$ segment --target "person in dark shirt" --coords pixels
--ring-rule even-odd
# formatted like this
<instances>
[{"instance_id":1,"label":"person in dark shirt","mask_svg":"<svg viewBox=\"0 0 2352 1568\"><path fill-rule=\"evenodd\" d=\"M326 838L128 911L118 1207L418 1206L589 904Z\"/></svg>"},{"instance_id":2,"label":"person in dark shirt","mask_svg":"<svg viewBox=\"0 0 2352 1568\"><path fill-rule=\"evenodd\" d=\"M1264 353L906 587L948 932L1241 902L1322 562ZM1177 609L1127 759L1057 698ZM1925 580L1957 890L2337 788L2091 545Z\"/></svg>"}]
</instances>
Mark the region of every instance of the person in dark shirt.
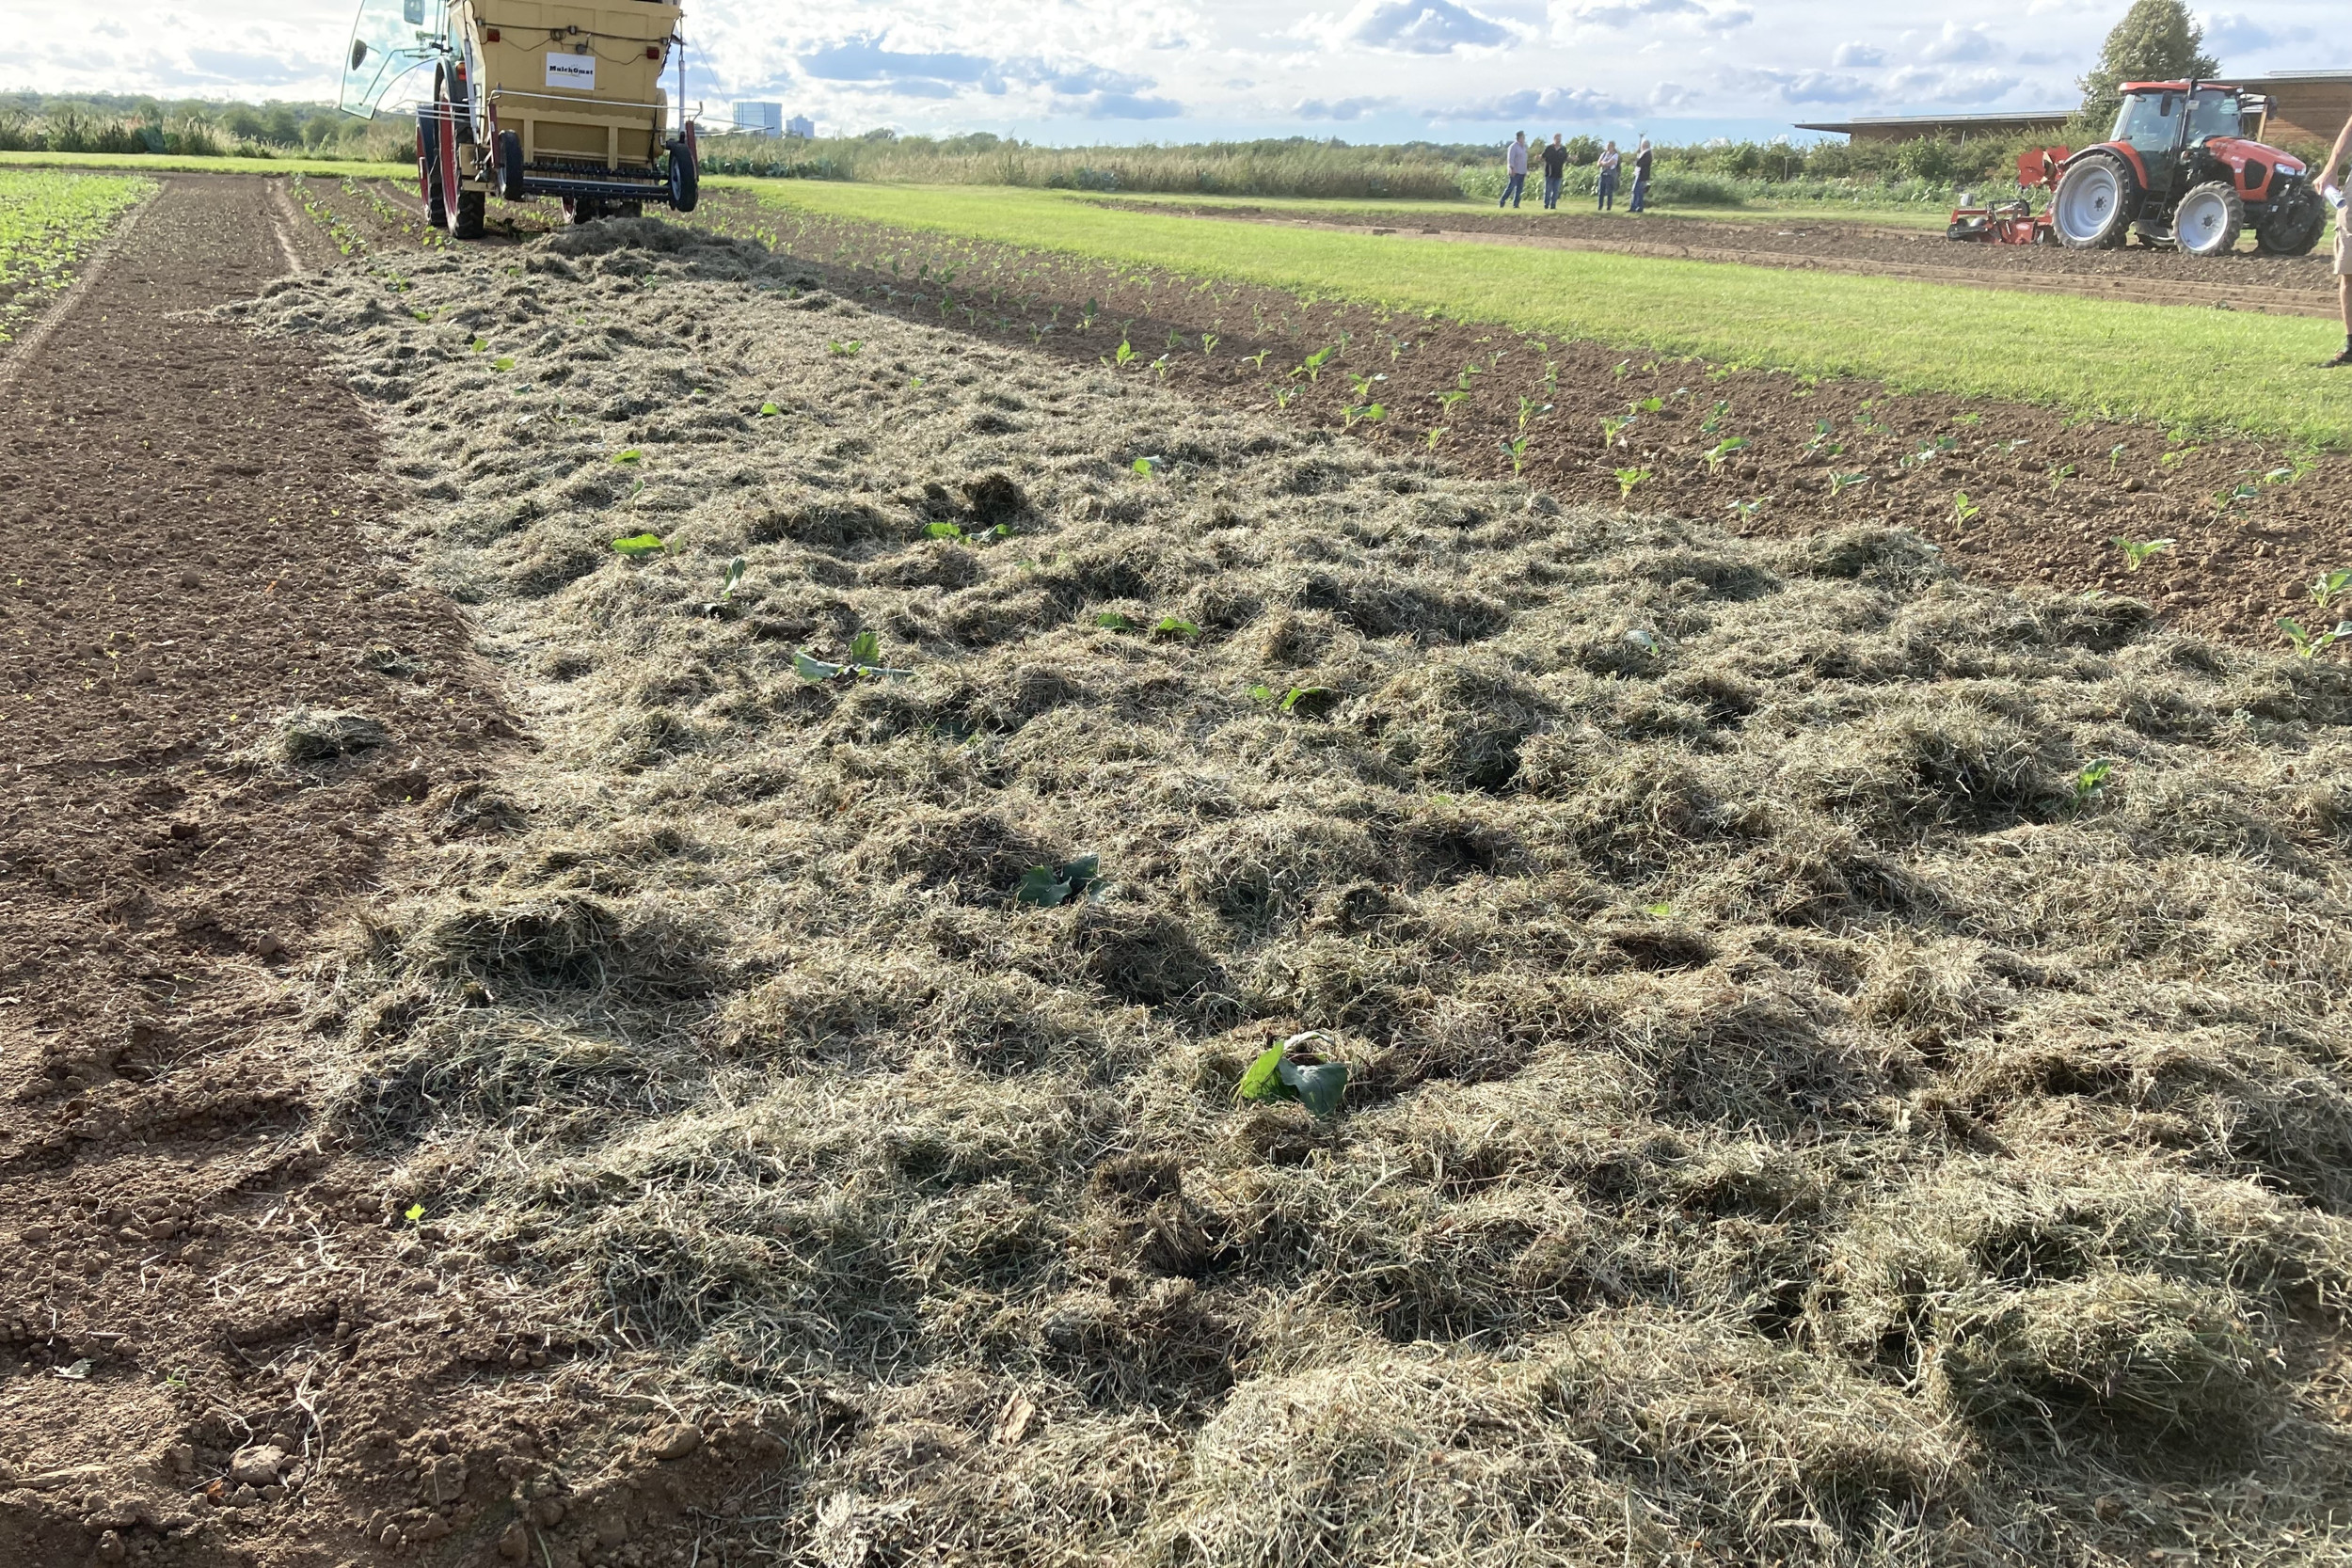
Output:
<instances>
[{"instance_id":1,"label":"person in dark shirt","mask_svg":"<svg viewBox=\"0 0 2352 1568\"><path fill-rule=\"evenodd\" d=\"M1567 155L1561 134L1555 133L1549 143L1542 148L1543 191L1542 206L1547 210L1557 210Z\"/></svg>"},{"instance_id":2,"label":"person in dark shirt","mask_svg":"<svg viewBox=\"0 0 2352 1568\"><path fill-rule=\"evenodd\" d=\"M1640 213L1645 211L1645 198L1652 169L1652 149L1646 137L1640 138L1634 161L1634 177L1628 209L1629 213Z\"/></svg>"}]
</instances>

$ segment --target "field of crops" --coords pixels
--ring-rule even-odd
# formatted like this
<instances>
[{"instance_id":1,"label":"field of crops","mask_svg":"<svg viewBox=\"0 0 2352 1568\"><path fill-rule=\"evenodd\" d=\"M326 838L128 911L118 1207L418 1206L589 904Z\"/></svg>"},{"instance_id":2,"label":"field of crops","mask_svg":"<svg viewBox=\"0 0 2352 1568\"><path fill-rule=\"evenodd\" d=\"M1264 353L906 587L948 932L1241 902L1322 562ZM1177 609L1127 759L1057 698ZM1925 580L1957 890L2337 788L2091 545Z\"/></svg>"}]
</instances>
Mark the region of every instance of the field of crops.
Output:
<instances>
[{"instance_id":1,"label":"field of crops","mask_svg":"<svg viewBox=\"0 0 2352 1568\"><path fill-rule=\"evenodd\" d=\"M0 342L6 342L72 278L77 262L126 208L153 191L152 182L139 178L0 169Z\"/></svg>"},{"instance_id":2,"label":"field of crops","mask_svg":"<svg viewBox=\"0 0 2352 1568\"><path fill-rule=\"evenodd\" d=\"M2000 296L1863 277L1297 229L1010 193L713 188L695 217L557 229L543 207L466 245L427 235L401 182L170 180L0 420L17 526L56 529L59 565L6 584L10 733L27 798L0 842L2 1370L0 1560L615 1568L959 1562L1172 1568L2118 1568L2159 1562L2331 1568L2352 1548L2352 665L2324 630L2352 601L2340 404L2300 364L2311 323L2059 298L2047 349L1984 358L1962 321ZM2195 388L2155 351L2164 333L2278 389L2271 410Z\"/></svg>"}]
</instances>

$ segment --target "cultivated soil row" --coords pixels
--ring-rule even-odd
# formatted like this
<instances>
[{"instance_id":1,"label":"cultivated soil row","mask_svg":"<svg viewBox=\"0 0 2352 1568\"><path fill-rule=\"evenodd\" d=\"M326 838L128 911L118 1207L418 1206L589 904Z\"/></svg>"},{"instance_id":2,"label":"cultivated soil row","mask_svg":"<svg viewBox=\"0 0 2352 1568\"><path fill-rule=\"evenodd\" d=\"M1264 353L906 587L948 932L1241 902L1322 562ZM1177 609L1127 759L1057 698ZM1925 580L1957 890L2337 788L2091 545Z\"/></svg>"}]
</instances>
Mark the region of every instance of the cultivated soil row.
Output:
<instances>
[{"instance_id":1,"label":"cultivated soil row","mask_svg":"<svg viewBox=\"0 0 2352 1568\"><path fill-rule=\"evenodd\" d=\"M1426 240L1514 245L1894 277L2003 290L2317 317L2338 314L2337 290L2326 244L2302 257L2264 256L2249 246L2230 255L2202 259L2136 244L2118 250L2081 251L2052 245L2017 246L1950 241L1940 230L1870 227L1848 221L1718 222L1685 215L1612 216L1563 210L1548 214L1391 214L1305 218L1280 211L1232 206L1183 207L1136 203L1132 209L1228 220L1395 236L1403 243Z\"/></svg>"}]
</instances>

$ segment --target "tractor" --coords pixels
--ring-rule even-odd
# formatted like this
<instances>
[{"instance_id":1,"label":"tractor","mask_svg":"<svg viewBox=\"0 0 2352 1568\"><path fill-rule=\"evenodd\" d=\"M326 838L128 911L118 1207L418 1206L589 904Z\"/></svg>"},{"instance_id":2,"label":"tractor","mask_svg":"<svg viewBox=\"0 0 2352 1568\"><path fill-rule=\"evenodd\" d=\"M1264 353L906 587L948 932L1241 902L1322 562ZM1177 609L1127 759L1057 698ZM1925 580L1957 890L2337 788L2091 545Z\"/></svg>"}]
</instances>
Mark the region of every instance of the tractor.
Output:
<instances>
[{"instance_id":1,"label":"tractor","mask_svg":"<svg viewBox=\"0 0 2352 1568\"><path fill-rule=\"evenodd\" d=\"M419 187L429 219L459 240L482 237L490 196L508 201L558 197L569 222L641 214L647 202L691 213L698 201L697 127L681 116L676 135L669 135L669 105L660 85L664 66L675 58L683 87L683 50L677 6L644 0L363 0L347 54L341 107L371 119L394 85L414 71L431 67L431 96L416 107Z\"/></svg>"},{"instance_id":2,"label":"tractor","mask_svg":"<svg viewBox=\"0 0 2352 1568\"><path fill-rule=\"evenodd\" d=\"M2313 248L2329 212L2302 161L2260 140L2270 101L2233 86L2194 81L2128 84L2110 140L2080 150L2047 150L2042 178L2055 185L2048 212L2059 242L2078 250L2119 247L2135 232L2146 245L2169 245L2196 257L2229 254L2249 223L2265 254L2302 255Z\"/></svg>"}]
</instances>

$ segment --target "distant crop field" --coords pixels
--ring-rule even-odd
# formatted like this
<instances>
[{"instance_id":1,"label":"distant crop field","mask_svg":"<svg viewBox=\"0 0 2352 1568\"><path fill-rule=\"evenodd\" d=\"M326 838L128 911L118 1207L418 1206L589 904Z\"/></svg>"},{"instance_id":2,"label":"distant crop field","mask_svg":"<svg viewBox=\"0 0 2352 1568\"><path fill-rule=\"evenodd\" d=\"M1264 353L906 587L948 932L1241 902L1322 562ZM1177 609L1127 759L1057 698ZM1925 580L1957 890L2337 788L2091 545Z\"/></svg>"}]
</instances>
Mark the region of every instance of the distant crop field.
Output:
<instances>
[{"instance_id":1,"label":"distant crop field","mask_svg":"<svg viewBox=\"0 0 2352 1568\"><path fill-rule=\"evenodd\" d=\"M154 190L151 181L52 172L0 171L0 343L9 341L49 294L67 286L79 260L123 211Z\"/></svg>"},{"instance_id":2,"label":"distant crop field","mask_svg":"<svg viewBox=\"0 0 2352 1568\"><path fill-rule=\"evenodd\" d=\"M0 152L0 166L134 171L151 173L172 172L282 175L297 173L348 175L358 178L415 178L416 170L413 164L364 162L312 157L260 158L157 154L72 153L39 151Z\"/></svg>"},{"instance_id":3,"label":"distant crop field","mask_svg":"<svg viewBox=\"0 0 2352 1568\"><path fill-rule=\"evenodd\" d=\"M2317 368L2335 341L2335 327L2316 320L2067 297L2037 297L2023 313L1974 288L1918 281L1495 245L1438 244L1112 209L1055 192L779 182L758 183L759 198L780 209L866 220L1072 254L1508 325L1522 331L1826 376L1876 378L1899 389L2031 402L2087 418L2157 422L2181 432L2232 432L2332 447L2352 445L2352 380Z\"/></svg>"}]
</instances>

